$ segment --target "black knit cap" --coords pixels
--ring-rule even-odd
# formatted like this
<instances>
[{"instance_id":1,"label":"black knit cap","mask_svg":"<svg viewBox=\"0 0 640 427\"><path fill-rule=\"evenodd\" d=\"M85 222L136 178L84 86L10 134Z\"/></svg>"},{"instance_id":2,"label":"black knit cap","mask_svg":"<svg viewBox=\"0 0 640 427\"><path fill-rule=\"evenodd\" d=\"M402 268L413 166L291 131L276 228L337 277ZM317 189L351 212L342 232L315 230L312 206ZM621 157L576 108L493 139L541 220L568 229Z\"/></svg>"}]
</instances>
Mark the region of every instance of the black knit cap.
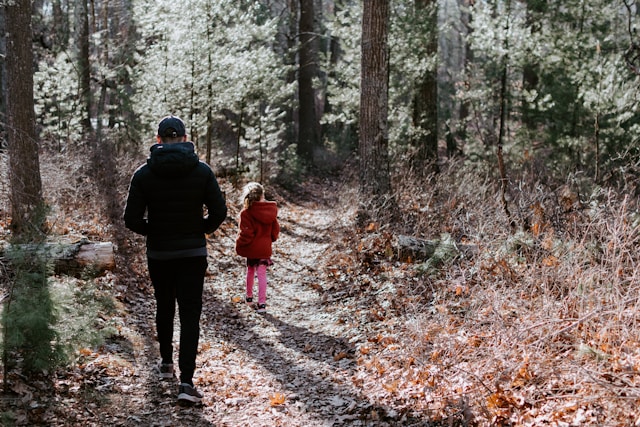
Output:
<instances>
[{"instance_id":1,"label":"black knit cap","mask_svg":"<svg viewBox=\"0 0 640 427\"><path fill-rule=\"evenodd\" d=\"M158 128L158 136L163 137L178 137L185 136L185 126L182 120L177 117L173 116L167 116L160 121Z\"/></svg>"}]
</instances>

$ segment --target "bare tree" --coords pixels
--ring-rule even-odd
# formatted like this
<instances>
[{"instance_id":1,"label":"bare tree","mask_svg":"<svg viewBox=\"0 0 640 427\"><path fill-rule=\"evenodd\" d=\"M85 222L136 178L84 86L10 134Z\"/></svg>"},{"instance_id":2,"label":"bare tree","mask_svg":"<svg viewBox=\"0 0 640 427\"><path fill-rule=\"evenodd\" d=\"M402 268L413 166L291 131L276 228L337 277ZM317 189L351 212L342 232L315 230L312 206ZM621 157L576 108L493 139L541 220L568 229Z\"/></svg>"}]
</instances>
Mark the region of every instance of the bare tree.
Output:
<instances>
[{"instance_id":1,"label":"bare tree","mask_svg":"<svg viewBox=\"0 0 640 427\"><path fill-rule=\"evenodd\" d=\"M7 136L9 152L9 165L10 171L12 228L16 237L34 239L40 237L40 231L44 223L44 204L39 162L37 132L36 134L33 89L33 55L31 21L31 2L27 0L18 0L5 6L6 27L7 35L6 54L11 60L6 62L7 80L12 83L7 86Z\"/></svg>"}]
</instances>

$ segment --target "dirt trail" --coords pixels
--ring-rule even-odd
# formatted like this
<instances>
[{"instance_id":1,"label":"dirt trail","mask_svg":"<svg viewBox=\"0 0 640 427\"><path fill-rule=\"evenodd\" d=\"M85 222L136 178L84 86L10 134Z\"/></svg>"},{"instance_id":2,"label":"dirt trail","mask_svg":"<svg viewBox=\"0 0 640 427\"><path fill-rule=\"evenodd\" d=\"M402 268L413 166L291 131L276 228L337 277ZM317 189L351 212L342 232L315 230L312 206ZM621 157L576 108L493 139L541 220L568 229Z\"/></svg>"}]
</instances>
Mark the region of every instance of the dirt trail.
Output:
<instances>
[{"instance_id":1,"label":"dirt trail","mask_svg":"<svg viewBox=\"0 0 640 427\"><path fill-rule=\"evenodd\" d=\"M97 418L114 425L200 426L291 426L392 425L370 417L370 413L385 414L384 409L373 406L365 391L354 385L357 371L355 340L364 339L362 333L345 320L351 308L342 304L327 304L324 279L325 258L336 243L334 229L344 226L345 216L338 213L332 200L301 204L279 201L279 218L282 230L280 238L274 245L274 264L269 271L267 314L261 316L244 303L244 263L234 252L235 224L230 220L210 242L210 273L206 279L199 354L195 383L205 395L203 405L184 407L176 404L177 381L159 381L149 369L157 359L157 346L153 338L153 308L150 294L132 297L131 307L141 307L124 325L131 344L131 367L134 373L116 388L123 393L110 395L110 409ZM177 323L174 343L177 350ZM117 407L126 407L126 411L117 412Z\"/></svg>"},{"instance_id":2,"label":"dirt trail","mask_svg":"<svg viewBox=\"0 0 640 427\"><path fill-rule=\"evenodd\" d=\"M230 425L331 425L344 421L363 400L358 391L349 386L354 362L348 355L353 351L348 342L348 333L337 322L334 314L326 312L322 305L321 296L314 288L320 282L317 276L319 259L332 244L329 238L323 238L335 219L327 207L303 208L286 204L279 210L283 234L275 246L274 265L269 272L268 313L262 317L240 301L244 294L244 268L241 259L232 256L229 244L224 244L225 259L230 261L212 264L212 276L208 282L202 342L212 345L200 358L214 374L200 378L204 389L215 390L204 412L215 424Z\"/></svg>"},{"instance_id":3,"label":"dirt trail","mask_svg":"<svg viewBox=\"0 0 640 427\"><path fill-rule=\"evenodd\" d=\"M349 194L338 182L313 182L304 184L304 194L273 194L279 205L280 238L274 245L273 265L268 272L269 283L266 315L259 315L244 303L245 260L237 256L234 249L237 209L229 198L230 217L209 240L209 272L206 278L200 344L194 381L205 396L203 403L195 406L183 406L177 403L178 380L160 380L152 368L160 361L154 326L155 306L146 270L143 238L119 229L113 235L118 247L115 271L95 279L99 292L116 305L113 311L103 313L97 322L114 331L106 342L96 347L79 349L78 362L40 379L25 378L17 372L10 377L11 392L0 399L0 425L93 426L216 426L242 427L285 426L290 427L432 425L422 414L416 415L411 398L394 398L381 381L370 339L384 335L394 344L401 328L394 329L395 320L375 315L387 297L387 279L382 278L375 290L370 280L356 277L357 258L350 240L353 215L348 204L337 199ZM173 354L177 359L179 323L176 316ZM399 364L396 375L403 375Z\"/></svg>"}]
</instances>

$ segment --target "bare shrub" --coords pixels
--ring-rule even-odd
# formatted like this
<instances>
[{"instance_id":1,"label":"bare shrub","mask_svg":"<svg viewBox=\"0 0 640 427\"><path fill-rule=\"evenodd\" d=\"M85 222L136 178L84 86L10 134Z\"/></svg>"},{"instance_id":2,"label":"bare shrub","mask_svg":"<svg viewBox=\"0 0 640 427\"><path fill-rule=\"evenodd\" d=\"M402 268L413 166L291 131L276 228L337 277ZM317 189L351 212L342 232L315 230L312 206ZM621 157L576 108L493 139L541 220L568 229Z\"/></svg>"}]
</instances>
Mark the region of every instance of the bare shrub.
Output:
<instances>
[{"instance_id":1,"label":"bare shrub","mask_svg":"<svg viewBox=\"0 0 640 427\"><path fill-rule=\"evenodd\" d=\"M560 413L569 395L581 401L583 411L596 411L599 398L606 397L612 407L626 408L625 396L637 396L632 379L638 365L636 348L640 341L635 314L639 306L638 247L640 219L635 202L627 197L595 187L580 195L564 184L542 184L519 182L512 186L511 202L518 227L512 231L500 205L496 181L488 174L454 162L437 175L421 180L405 176L396 187L403 216L401 231L433 239L448 233L458 242L475 243L479 249L475 257L458 257L426 273L416 264L412 282L406 285L425 297L408 306L404 343L415 359L415 381L428 386L423 405L432 410L443 403L465 399L474 415L483 425L503 419L518 424L544 413ZM557 418L572 423L576 409Z\"/></svg>"},{"instance_id":2,"label":"bare shrub","mask_svg":"<svg viewBox=\"0 0 640 427\"><path fill-rule=\"evenodd\" d=\"M96 175L92 169L90 154L86 151L59 153L46 151L41 154L41 171L45 201L51 209L49 217L50 227L53 234L77 234L92 238L103 239L105 233L110 225L110 221L105 210L106 205L100 198L100 184L96 180ZM117 160L118 168L115 174L110 174L109 183L116 193L113 197L119 199L110 202L124 206L125 191L128 187L127 180L143 158L133 159L129 156Z\"/></svg>"}]
</instances>

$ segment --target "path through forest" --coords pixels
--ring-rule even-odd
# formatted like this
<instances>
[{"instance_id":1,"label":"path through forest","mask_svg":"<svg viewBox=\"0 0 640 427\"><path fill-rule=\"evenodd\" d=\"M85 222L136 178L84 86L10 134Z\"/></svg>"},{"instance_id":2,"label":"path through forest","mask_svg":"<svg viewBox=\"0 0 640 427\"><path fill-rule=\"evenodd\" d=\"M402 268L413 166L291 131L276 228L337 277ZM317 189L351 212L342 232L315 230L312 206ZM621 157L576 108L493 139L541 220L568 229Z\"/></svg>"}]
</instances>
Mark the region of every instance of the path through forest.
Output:
<instances>
[{"instance_id":1,"label":"path through forest","mask_svg":"<svg viewBox=\"0 0 640 427\"><path fill-rule=\"evenodd\" d=\"M185 407L176 403L177 381L158 380L151 369L158 356L157 345L153 338L153 303L148 284L132 283L128 294L130 317L121 324L132 355L122 358L131 362L124 364L102 408L91 411L102 425L204 426L288 426L397 425L397 415L372 403L368 390L363 390L356 355L358 342L366 341L366 325L348 321L355 307L339 294L327 292L335 287L325 281L327 257L333 254L341 239L340 230L349 225L349 214L336 206L337 190L324 183L314 187L314 194L305 195L295 202L278 197L281 236L274 246L274 265L269 271L268 313L260 316L244 303L244 260L235 255L233 244L237 225L230 219L210 240L210 273L206 280L199 356L195 382L205 396L202 406ZM128 347L114 342L115 354ZM145 281L143 274L136 281Z\"/></svg>"},{"instance_id":2,"label":"path through forest","mask_svg":"<svg viewBox=\"0 0 640 427\"><path fill-rule=\"evenodd\" d=\"M370 223L364 230L354 231L355 190L344 180L311 179L292 191L272 188L268 198L279 202L282 234L275 246L274 265L269 272L268 314L260 316L244 303L244 260L235 254L234 241L237 231L237 193L228 182L221 181L228 198L229 218L210 239L210 259L205 291L196 385L206 395L203 404L183 407L176 402L177 380L159 380L152 370L159 360L154 324L155 308L144 255L144 240L120 226L121 197L105 190L110 216L94 208L95 190L57 171L76 173L77 169L61 162L69 168L43 167L51 199L60 204L52 214L55 236L77 234L95 240L113 240L116 246L116 270L99 276L52 275L50 287L60 305L58 331L75 334L72 364L41 375L27 375L17 367L5 376L6 387L0 399L0 425L100 426L378 426L555 425L640 425L633 403L637 400L637 355L633 330L636 299L566 318L553 287L536 296L530 292L528 281L500 258L456 258L432 281L421 265L403 262L394 257L393 234L385 227ZM583 355L584 325L593 318L593 344L602 330L619 330L625 346L607 353L597 349ZM559 281L555 266L533 264L532 270ZM96 333L104 334L106 341L89 342ZM68 305L75 309L64 320ZM536 344L550 337L548 345ZM115 218L111 227L105 217Z\"/></svg>"}]
</instances>

